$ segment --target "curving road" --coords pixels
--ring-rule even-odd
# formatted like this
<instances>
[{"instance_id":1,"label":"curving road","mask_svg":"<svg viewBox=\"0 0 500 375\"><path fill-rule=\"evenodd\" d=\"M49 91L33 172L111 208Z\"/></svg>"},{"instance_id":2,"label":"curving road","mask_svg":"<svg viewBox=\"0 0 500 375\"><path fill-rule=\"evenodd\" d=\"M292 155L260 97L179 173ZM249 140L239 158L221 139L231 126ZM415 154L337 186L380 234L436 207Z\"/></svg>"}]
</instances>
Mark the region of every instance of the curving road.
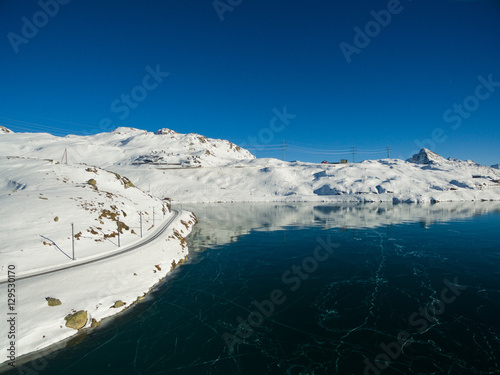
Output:
<instances>
[{"instance_id":1,"label":"curving road","mask_svg":"<svg viewBox=\"0 0 500 375\"><path fill-rule=\"evenodd\" d=\"M137 249L152 242L162 235L179 215L181 211L172 209L174 215L171 217L153 234L141 240L136 244L126 247L121 250L95 258L79 260L73 262L69 264L53 267L51 268L22 275L16 276L16 281L37 277L58 272L64 270L102 261ZM0 285L7 283L7 277L0 279Z\"/></svg>"}]
</instances>

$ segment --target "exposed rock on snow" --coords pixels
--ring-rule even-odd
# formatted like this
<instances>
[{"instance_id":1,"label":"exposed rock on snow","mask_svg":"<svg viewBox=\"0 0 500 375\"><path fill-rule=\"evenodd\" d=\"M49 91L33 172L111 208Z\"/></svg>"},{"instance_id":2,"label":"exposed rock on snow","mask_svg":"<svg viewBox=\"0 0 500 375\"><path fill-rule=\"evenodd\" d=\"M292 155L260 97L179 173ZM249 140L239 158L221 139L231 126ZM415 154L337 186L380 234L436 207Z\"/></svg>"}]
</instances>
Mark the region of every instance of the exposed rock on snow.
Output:
<instances>
[{"instance_id":1,"label":"exposed rock on snow","mask_svg":"<svg viewBox=\"0 0 500 375\"><path fill-rule=\"evenodd\" d=\"M126 303L120 300L119 300L115 302L113 306L113 308L119 308L125 305Z\"/></svg>"},{"instance_id":2,"label":"exposed rock on snow","mask_svg":"<svg viewBox=\"0 0 500 375\"><path fill-rule=\"evenodd\" d=\"M47 297L46 299L48 303L48 306L57 306L62 304L60 300L56 298L51 297Z\"/></svg>"},{"instance_id":3,"label":"exposed rock on snow","mask_svg":"<svg viewBox=\"0 0 500 375\"><path fill-rule=\"evenodd\" d=\"M0 125L0 134L5 133L14 133L13 131L5 127Z\"/></svg>"},{"instance_id":4,"label":"exposed rock on snow","mask_svg":"<svg viewBox=\"0 0 500 375\"><path fill-rule=\"evenodd\" d=\"M179 134L173 130L166 128L161 128L154 133L157 135L172 135Z\"/></svg>"}]
</instances>

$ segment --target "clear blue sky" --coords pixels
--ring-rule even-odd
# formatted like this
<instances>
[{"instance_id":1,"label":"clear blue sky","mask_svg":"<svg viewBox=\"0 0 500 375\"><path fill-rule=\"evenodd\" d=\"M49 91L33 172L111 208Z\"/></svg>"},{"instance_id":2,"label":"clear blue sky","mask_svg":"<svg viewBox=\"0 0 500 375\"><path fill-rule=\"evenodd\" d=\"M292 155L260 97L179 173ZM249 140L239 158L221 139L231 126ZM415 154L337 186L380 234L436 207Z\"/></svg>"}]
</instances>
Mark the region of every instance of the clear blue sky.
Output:
<instances>
[{"instance_id":1,"label":"clear blue sky","mask_svg":"<svg viewBox=\"0 0 500 375\"><path fill-rule=\"evenodd\" d=\"M383 1L363 0L309 1L219 0L215 9L213 0L173 1L148 0L130 1L61 0L56 10L53 0L32 1L2 0L0 4L0 123L15 131L44 130L57 135L95 133L121 126L130 126L153 131L164 126L182 133L196 132L210 137L227 139L242 145L254 142L267 150L256 150L255 155L281 157L281 152L270 146L287 141L287 160L320 161L324 159L338 160L342 155L300 153L298 146L309 152L313 149L342 150L355 146L360 150L380 150L391 146L391 156L405 158L424 145L440 154L489 164L500 163L500 0L400 0ZM284 125L273 109L282 112L285 105L289 117ZM358 154L355 158L385 157L381 154ZM148 67L164 73L148 78ZM480 83L479 75L491 84ZM360 35L357 29L372 36ZM427 139L433 142L416 144Z\"/></svg>"}]
</instances>

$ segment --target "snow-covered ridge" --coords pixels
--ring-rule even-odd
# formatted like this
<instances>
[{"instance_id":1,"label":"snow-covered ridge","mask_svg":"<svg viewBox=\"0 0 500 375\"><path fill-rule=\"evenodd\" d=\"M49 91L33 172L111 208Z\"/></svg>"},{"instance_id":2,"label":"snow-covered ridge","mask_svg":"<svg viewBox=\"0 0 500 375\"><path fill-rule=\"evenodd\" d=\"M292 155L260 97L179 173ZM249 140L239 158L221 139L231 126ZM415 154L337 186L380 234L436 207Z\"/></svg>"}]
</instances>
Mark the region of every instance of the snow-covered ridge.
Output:
<instances>
[{"instance_id":1,"label":"snow-covered ridge","mask_svg":"<svg viewBox=\"0 0 500 375\"><path fill-rule=\"evenodd\" d=\"M163 128L154 133L132 128L119 128L112 132L86 136L55 137L47 134L15 133L0 136L0 151L5 155L20 155L38 158L59 160L67 149L69 163L88 163L128 176L135 185L157 197L168 197L177 202L317 201L334 202L422 202L500 200L500 170L475 163L451 158L447 159L427 149L423 149L407 161L396 159L367 160L356 164L323 164L296 162L285 162L275 159L256 159L251 153L228 141L207 138L198 134L181 134L169 129Z\"/></svg>"},{"instance_id":2,"label":"snow-covered ridge","mask_svg":"<svg viewBox=\"0 0 500 375\"><path fill-rule=\"evenodd\" d=\"M238 160L254 159L251 153L228 141L208 138L198 134L181 134L165 128L160 130L155 133L133 128L120 127L111 132L85 136L69 135L65 137L59 137L44 133L22 133L4 134L0 139L0 154L7 156L26 156L44 159L61 160L66 149L69 163L83 163L108 168L115 165L150 164L196 166L210 166L224 164Z\"/></svg>"}]
</instances>

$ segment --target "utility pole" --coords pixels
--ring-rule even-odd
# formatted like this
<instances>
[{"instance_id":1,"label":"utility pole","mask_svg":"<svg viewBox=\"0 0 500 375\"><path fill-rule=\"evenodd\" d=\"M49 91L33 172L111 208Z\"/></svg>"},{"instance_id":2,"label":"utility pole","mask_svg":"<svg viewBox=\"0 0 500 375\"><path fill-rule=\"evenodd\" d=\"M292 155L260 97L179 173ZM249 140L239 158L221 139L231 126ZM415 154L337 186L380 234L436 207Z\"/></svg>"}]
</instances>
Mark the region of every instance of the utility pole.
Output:
<instances>
[{"instance_id":1,"label":"utility pole","mask_svg":"<svg viewBox=\"0 0 500 375\"><path fill-rule=\"evenodd\" d=\"M143 237L142 222L142 212L140 212L140 234L141 238Z\"/></svg>"},{"instance_id":2,"label":"utility pole","mask_svg":"<svg viewBox=\"0 0 500 375\"><path fill-rule=\"evenodd\" d=\"M120 224L119 217L117 217L118 234L118 247L120 247Z\"/></svg>"},{"instance_id":3,"label":"utility pole","mask_svg":"<svg viewBox=\"0 0 500 375\"><path fill-rule=\"evenodd\" d=\"M286 157L285 151L286 153L286 147L285 140L283 140L282 143L283 160L284 162L286 158L285 155Z\"/></svg>"},{"instance_id":4,"label":"utility pole","mask_svg":"<svg viewBox=\"0 0 500 375\"><path fill-rule=\"evenodd\" d=\"M155 224L155 209L153 206L153 227Z\"/></svg>"},{"instance_id":5,"label":"utility pole","mask_svg":"<svg viewBox=\"0 0 500 375\"><path fill-rule=\"evenodd\" d=\"M65 159L65 164L67 164L67 148L65 148L61 161L62 164Z\"/></svg>"},{"instance_id":6,"label":"utility pole","mask_svg":"<svg viewBox=\"0 0 500 375\"><path fill-rule=\"evenodd\" d=\"M352 149L353 163L355 163L355 152L356 150L354 146L353 145Z\"/></svg>"},{"instance_id":7,"label":"utility pole","mask_svg":"<svg viewBox=\"0 0 500 375\"><path fill-rule=\"evenodd\" d=\"M387 151L388 157L390 160L390 146L387 146Z\"/></svg>"},{"instance_id":8,"label":"utility pole","mask_svg":"<svg viewBox=\"0 0 500 375\"><path fill-rule=\"evenodd\" d=\"M74 224L75 223L71 222L72 232L72 256L73 260L75 260L75 256L74 241Z\"/></svg>"}]
</instances>

